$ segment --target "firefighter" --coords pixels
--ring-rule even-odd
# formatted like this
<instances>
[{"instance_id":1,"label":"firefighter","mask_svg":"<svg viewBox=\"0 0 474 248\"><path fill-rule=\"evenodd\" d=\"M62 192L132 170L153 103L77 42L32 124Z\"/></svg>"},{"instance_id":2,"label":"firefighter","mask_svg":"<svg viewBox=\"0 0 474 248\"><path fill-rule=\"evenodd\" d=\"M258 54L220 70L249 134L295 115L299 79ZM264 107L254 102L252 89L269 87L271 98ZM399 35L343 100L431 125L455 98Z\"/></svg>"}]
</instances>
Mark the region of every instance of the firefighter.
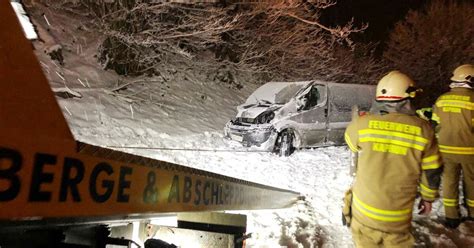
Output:
<instances>
[{"instance_id":1,"label":"firefighter","mask_svg":"<svg viewBox=\"0 0 474 248\"><path fill-rule=\"evenodd\" d=\"M414 82L406 75L398 71L392 71L383 77L377 85L376 98L369 113L354 120L348 125L345 134L346 143L352 152L358 153L358 159L355 180L351 189L347 192L344 200L343 221L349 222L355 243L357 247L413 247L415 239L410 232L413 206L419 189L421 194L421 199L418 206L420 214L429 214L431 210L431 204L437 197L442 169L438 148L433 130L428 122L416 116L415 111L412 107L411 100L419 90L414 87Z\"/></svg>"},{"instance_id":2,"label":"firefighter","mask_svg":"<svg viewBox=\"0 0 474 248\"><path fill-rule=\"evenodd\" d=\"M438 123L437 130L438 141L444 164L444 172L442 178L442 198L445 211L445 219L444 224L448 227L455 228L461 223L461 217L459 211L459 187L460 175L462 171L465 195L464 198L468 211L467 220L474 220L474 93L473 89L474 85L474 66L467 64L458 67L454 70L450 86L451 90L438 98L433 108L433 119Z\"/></svg>"}]
</instances>

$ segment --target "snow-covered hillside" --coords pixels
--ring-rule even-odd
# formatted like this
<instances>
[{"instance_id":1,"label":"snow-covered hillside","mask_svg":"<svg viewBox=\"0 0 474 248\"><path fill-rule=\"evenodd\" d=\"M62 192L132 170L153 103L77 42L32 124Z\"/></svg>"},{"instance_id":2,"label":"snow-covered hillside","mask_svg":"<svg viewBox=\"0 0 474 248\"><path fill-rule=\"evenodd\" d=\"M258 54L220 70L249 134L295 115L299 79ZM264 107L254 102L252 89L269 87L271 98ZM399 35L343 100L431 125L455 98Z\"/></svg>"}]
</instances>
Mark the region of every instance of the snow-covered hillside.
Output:
<instances>
[{"instance_id":1,"label":"snow-covered hillside","mask_svg":"<svg viewBox=\"0 0 474 248\"><path fill-rule=\"evenodd\" d=\"M82 86L80 82L66 79L68 89L81 95L81 98L57 98L76 138L81 141L180 164L247 180L297 191L306 196L307 200L292 208L275 211L257 211L248 213L249 222L248 231L254 233L248 241L249 247L275 247L281 246L297 247L297 244L326 244L336 247L351 246L349 233L340 223L340 204L344 189L348 187L350 180L348 168L349 162L349 152L346 147L336 147L299 151L289 158L245 148L237 143L223 138L223 126L235 113L235 106L241 103L258 86L251 84L239 91L217 85L213 82L203 83L197 90L193 82L185 81L173 83L165 96L142 103L130 103L110 93L108 89L113 87L102 86L94 89ZM141 87L147 88L147 92L153 91L154 84L130 86L126 91L131 93ZM62 90L64 85L53 83L53 89ZM97 82L88 79L89 85ZM207 99L202 99L200 95L207 95ZM64 77L68 78L69 74L65 73Z\"/></svg>"},{"instance_id":2,"label":"snow-covered hillside","mask_svg":"<svg viewBox=\"0 0 474 248\"><path fill-rule=\"evenodd\" d=\"M287 158L265 153L244 149L240 144L224 139L223 134L224 125L236 112L235 107L243 102L258 86L243 76L236 80L247 81L240 90L206 79L206 75L178 68L158 77L144 78L125 78L101 69L93 56L97 46L93 37L65 29L65 34L56 33L64 47L64 67L53 61L38 48L36 52L45 72L58 96L59 103L76 139L85 142L184 165L299 192L307 198L289 209L252 211L245 212L248 216L248 232L254 233L247 241L247 247L353 247L350 233L341 223L341 208L343 193L351 183L349 172L349 150L345 147L332 147L299 151ZM438 223L438 216L442 213L439 201L430 217L415 216L415 232L418 239L417 247L474 247L474 226L463 225L456 231L447 230ZM67 26L64 20L49 15L51 25ZM77 43L71 43L72 33L77 37ZM36 47L42 46L37 41Z\"/></svg>"}]
</instances>

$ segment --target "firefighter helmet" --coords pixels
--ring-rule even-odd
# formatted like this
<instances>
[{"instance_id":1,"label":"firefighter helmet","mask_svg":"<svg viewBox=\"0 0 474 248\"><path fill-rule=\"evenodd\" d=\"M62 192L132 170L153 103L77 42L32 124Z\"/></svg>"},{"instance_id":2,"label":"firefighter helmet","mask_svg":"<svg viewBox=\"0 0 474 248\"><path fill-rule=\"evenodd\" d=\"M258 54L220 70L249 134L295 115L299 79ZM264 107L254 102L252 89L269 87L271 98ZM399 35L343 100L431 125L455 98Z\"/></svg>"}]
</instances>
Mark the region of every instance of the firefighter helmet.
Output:
<instances>
[{"instance_id":1,"label":"firefighter helmet","mask_svg":"<svg viewBox=\"0 0 474 248\"><path fill-rule=\"evenodd\" d=\"M376 91L376 100L381 101L397 101L402 100L408 98L413 98L419 90L414 87L415 83L412 79L403 73L399 71L391 71L382 78L378 83Z\"/></svg>"},{"instance_id":2,"label":"firefighter helmet","mask_svg":"<svg viewBox=\"0 0 474 248\"><path fill-rule=\"evenodd\" d=\"M451 78L452 81L457 82L474 82L474 65L469 64L465 64L458 67L453 71L453 75Z\"/></svg>"}]
</instances>

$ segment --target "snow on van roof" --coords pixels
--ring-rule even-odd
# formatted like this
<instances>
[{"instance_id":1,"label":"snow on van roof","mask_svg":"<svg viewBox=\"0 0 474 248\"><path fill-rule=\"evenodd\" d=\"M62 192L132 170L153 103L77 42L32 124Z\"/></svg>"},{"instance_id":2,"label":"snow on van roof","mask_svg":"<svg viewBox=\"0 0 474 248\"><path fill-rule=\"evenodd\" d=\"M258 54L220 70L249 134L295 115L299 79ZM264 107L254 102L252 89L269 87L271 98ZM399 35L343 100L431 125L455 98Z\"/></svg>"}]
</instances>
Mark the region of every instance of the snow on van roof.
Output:
<instances>
[{"instance_id":1,"label":"snow on van roof","mask_svg":"<svg viewBox=\"0 0 474 248\"><path fill-rule=\"evenodd\" d=\"M341 87L346 91L356 90L360 91L361 90L373 95L375 86L373 85L352 84L344 83L339 83L326 81L316 80L309 81L281 82L269 82L263 85L253 92L246 100L245 104L256 104L260 102L264 102L277 103L283 104L289 101L300 89L313 82L320 84L326 85L330 88L334 88Z\"/></svg>"},{"instance_id":2,"label":"snow on van roof","mask_svg":"<svg viewBox=\"0 0 474 248\"><path fill-rule=\"evenodd\" d=\"M301 89L313 81L299 81L297 82L269 82L261 86L250 95L247 99L246 104L255 104L261 101L265 101L273 103L285 103Z\"/></svg>"},{"instance_id":3,"label":"snow on van roof","mask_svg":"<svg viewBox=\"0 0 474 248\"><path fill-rule=\"evenodd\" d=\"M324 84L327 84L329 88L334 87L341 87L341 86L345 88L366 88L367 90L372 89L376 87L376 85L357 84L344 83L327 82ZM319 81L315 81L318 82L319 84ZM323 81L322 83L324 83Z\"/></svg>"}]
</instances>

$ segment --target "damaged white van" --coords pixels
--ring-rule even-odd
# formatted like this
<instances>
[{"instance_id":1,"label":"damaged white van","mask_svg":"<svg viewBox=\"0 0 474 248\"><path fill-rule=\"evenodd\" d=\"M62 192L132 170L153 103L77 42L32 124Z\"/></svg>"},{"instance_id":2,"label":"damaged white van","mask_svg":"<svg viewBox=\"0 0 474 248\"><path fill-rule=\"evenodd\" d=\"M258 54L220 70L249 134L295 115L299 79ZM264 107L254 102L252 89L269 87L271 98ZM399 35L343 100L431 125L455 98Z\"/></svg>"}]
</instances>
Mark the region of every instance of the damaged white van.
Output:
<instances>
[{"instance_id":1,"label":"damaged white van","mask_svg":"<svg viewBox=\"0 0 474 248\"><path fill-rule=\"evenodd\" d=\"M270 82L263 85L250 95L244 104L237 107L238 114L226 124L224 132L226 137L240 142L246 146L255 146L262 150L277 152L282 156L288 156L296 149L318 147L332 145L344 145L344 131L351 119L353 105L358 107L360 111L368 111L375 96L375 85L344 84L314 80L313 81L291 82Z\"/></svg>"}]
</instances>

